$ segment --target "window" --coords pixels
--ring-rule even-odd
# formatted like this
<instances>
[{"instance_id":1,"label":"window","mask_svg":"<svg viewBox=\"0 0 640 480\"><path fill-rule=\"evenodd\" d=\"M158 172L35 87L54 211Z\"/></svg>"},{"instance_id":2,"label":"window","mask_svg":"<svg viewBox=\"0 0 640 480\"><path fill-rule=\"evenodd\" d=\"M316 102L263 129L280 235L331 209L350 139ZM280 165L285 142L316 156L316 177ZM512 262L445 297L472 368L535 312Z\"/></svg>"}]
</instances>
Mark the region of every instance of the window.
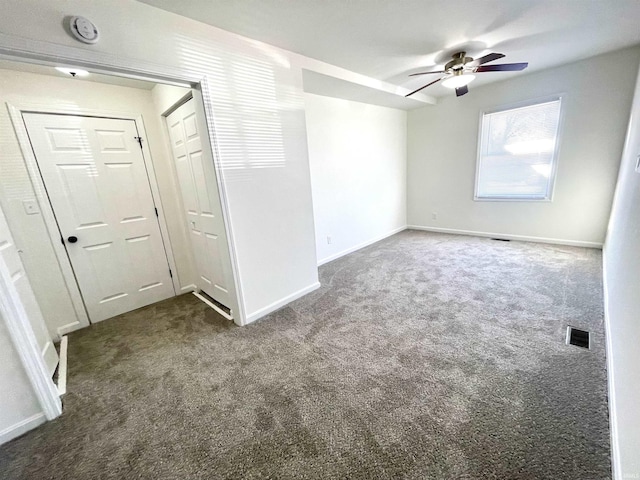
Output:
<instances>
[{"instance_id":1,"label":"window","mask_svg":"<svg viewBox=\"0 0 640 480\"><path fill-rule=\"evenodd\" d=\"M550 200L555 170L561 100L560 96L540 103L482 114L477 171L475 199L480 200Z\"/></svg>"}]
</instances>

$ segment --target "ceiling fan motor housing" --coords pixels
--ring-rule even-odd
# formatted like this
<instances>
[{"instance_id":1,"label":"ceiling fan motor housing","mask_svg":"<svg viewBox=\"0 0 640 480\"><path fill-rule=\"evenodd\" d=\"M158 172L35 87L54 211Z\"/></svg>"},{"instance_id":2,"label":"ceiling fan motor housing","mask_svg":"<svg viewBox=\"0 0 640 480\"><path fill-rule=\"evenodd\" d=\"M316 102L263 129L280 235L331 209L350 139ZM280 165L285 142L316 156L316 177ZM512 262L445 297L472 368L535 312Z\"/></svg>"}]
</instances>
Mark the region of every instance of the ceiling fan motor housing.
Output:
<instances>
[{"instance_id":1,"label":"ceiling fan motor housing","mask_svg":"<svg viewBox=\"0 0 640 480\"><path fill-rule=\"evenodd\" d=\"M462 74L465 65L470 62L473 61L473 57L466 57L466 52L460 52L453 55L453 60L450 61L445 65L444 70L451 73L458 75Z\"/></svg>"}]
</instances>

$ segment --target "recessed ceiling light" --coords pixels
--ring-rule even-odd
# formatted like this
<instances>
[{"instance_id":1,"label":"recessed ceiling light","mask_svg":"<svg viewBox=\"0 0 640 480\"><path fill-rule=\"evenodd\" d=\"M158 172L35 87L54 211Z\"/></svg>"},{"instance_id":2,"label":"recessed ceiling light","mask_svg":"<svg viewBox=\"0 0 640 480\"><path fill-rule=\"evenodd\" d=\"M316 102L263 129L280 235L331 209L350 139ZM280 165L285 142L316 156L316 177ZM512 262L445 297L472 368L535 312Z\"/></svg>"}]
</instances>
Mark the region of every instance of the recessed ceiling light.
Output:
<instances>
[{"instance_id":1,"label":"recessed ceiling light","mask_svg":"<svg viewBox=\"0 0 640 480\"><path fill-rule=\"evenodd\" d=\"M55 69L61 72L69 75L73 77L84 77L89 75L88 71L76 68L59 67L55 67Z\"/></svg>"}]
</instances>

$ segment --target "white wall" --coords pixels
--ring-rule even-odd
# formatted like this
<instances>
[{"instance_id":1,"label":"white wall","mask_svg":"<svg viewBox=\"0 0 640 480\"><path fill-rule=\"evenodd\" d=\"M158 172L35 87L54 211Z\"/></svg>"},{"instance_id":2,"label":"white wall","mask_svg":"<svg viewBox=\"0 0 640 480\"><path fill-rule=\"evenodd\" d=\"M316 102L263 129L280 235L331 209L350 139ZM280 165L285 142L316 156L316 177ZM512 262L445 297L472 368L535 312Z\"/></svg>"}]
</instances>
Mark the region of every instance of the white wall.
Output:
<instances>
[{"instance_id":1,"label":"white wall","mask_svg":"<svg viewBox=\"0 0 640 480\"><path fill-rule=\"evenodd\" d=\"M605 299L605 311L608 334L608 365L612 438L615 479L640 478L640 265L640 172L635 170L637 160L640 153L640 75L637 82L631 115L612 212L604 249Z\"/></svg>"},{"instance_id":2,"label":"white wall","mask_svg":"<svg viewBox=\"0 0 640 480\"><path fill-rule=\"evenodd\" d=\"M64 55L76 58L76 63L101 64L117 63L135 68L166 69L204 79L205 91L209 94L207 108L215 116L216 140L231 224L231 241L235 247L245 318L251 321L302 293L318 286L311 193L302 90L301 56L130 0L103 2L80 0L53 2L46 0L24 0L5 4L0 19L0 48L7 46L36 54ZM74 12L87 16L101 29L100 41L95 45L84 45L71 38L63 28L63 19ZM134 29L127 19L136 19Z\"/></svg>"},{"instance_id":3,"label":"white wall","mask_svg":"<svg viewBox=\"0 0 640 480\"><path fill-rule=\"evenodd\" d=\"M125 114L142 115L171 241L175 255L177 274L181 286L188 289L195 281L190 255L190 245L184 233L184 219L178 196L172 161L165 147L161 119L152 100L152 92L148 90L89 82L76 79L7 70L0 70L0 101L4 105L0 112L0 149L3 153L0 159L0 203L3 207L17 245L22 251L22 258L32 287L44 316L51 336L58 339L58 334L83 326L78 323L68 287L65 283L44 222L42 214L26 215L22 201L37 199L33 186L4 102L19 106L71 109L80 112L88 110Z\"/></svg>"},{"instance_id":4,"label":"white wall","mask_svg":"<svg viewBox=\"0 0 640 480\"><path fill-rule=\"evenodd\" d=\"M540 238L590 246L600 246L604 239L640 55L638 47L615 52L556 68L514 78L476 88L471 84L469 94L457 99L453 93L436 106L410 111L408 117L408 224L417 226ZM565 94L563 101L564 112L554 196L552 202L499 202L473 201L479 120L482 110L560 93ZM509 73L488 73L507 77ZM437 220L432 220L432 213L437 213Z\"/></svg>"},{"instance_id":5,"label":"white wall","mask_svg":"<svg viewBox=\"0 0 640 480\"><path fill-rule=\"evenodd\" d=\"M152 90L152 96L157 115L159 117L166 113L170 109L176 105L180 101L184 99L188 94L189 96L190 89L171 85L161 84L156 84ZM164 135L167 142L167 148L170 148L168 135ZM166 128L163 128L163 132L167 132Z\"/></svg>"},{"instance_id":6,"label":"white wall","mask_svg":"<svg viewBox=\"0 0 640 480\"><path fill-rule=\"evenodd\" d=\"M315 225L317 258L319 263L324 263L400 230L406 226L406 111L315 95L306 93L305 106ZM326 242L329 235L333 243Z\"/></svg>"}]
</instances>

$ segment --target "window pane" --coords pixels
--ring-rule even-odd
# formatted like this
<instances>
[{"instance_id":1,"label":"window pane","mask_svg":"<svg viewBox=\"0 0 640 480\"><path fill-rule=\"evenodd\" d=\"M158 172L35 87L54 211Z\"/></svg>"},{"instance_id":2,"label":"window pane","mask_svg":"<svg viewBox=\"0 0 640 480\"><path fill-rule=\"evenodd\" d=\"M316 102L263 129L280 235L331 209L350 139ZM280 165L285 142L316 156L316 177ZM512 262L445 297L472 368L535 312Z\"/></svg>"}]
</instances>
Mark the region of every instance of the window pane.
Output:
<instances>
[{"instance_id":1,"label":"window pane","mask_svg":"<svg viewBox=\"0 0 640 480\"><path fill-rule=\"evenodd\" d=\"M508 198L545 199L549 197L555 150L560 110L560 99L550 102L483 115L476 197L481 198Z\"/></svg>"}]
</instances>

